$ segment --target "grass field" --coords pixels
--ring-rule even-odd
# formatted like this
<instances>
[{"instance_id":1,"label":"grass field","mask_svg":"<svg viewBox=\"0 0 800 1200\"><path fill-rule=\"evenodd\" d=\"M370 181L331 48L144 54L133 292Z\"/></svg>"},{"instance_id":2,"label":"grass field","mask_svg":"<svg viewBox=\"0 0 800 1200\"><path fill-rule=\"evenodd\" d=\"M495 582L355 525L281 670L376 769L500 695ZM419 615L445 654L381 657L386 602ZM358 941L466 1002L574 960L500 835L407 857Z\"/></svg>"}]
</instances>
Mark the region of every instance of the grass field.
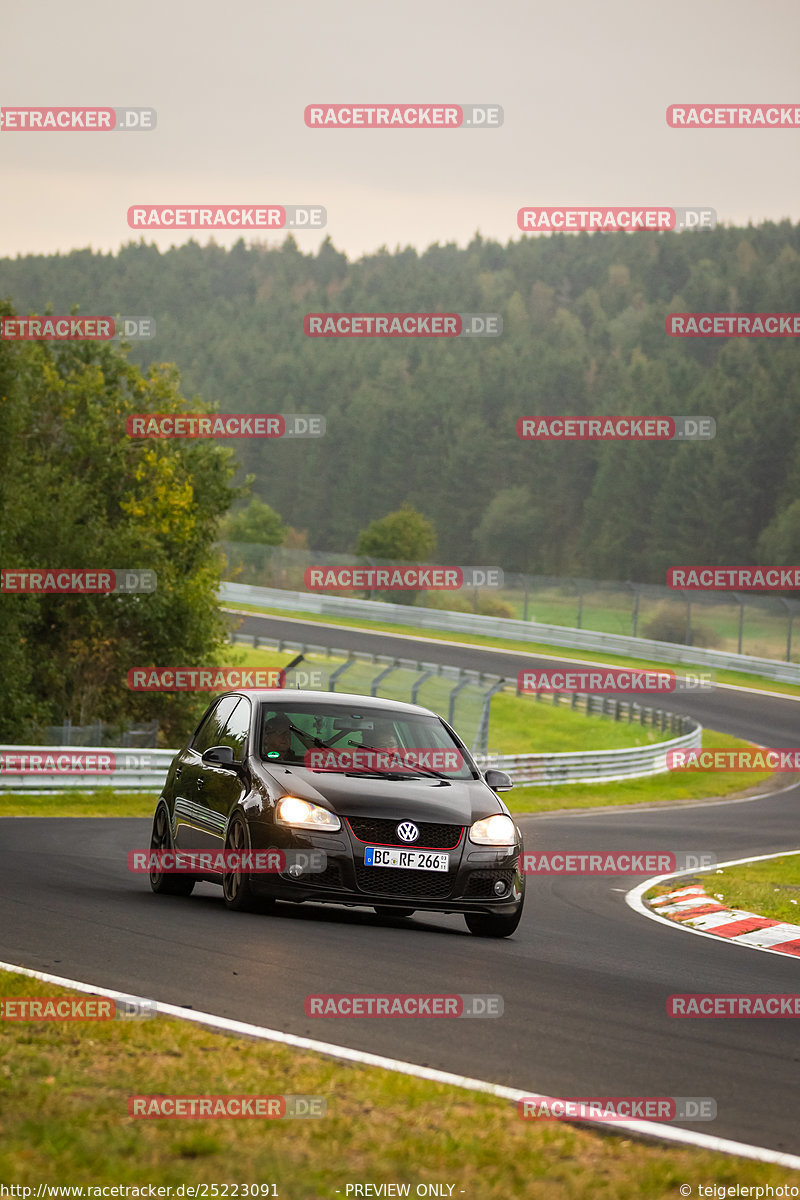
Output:
<instances>
[{"instance_id":1,"label":"grass field","mask_svg":"<svg viewBox=\"0 0 800 1200\"><path fill-rule=\"evenodd\" d=\"M453 1184L453 1194L484 1200L566 1197L606 1200L674 1200L681 1184L728 1185L790 1184L793 1173L773 1166L693 1149L638 1142L622 1134L520 1118L511 1102L267 1042L232 1036L161 1016L146 1020L4 1022L0 1088L0 1179L5 1184L115 1185L275 1184L277 1196L298 1200L344 1197L347 1185L367 1180L409 1185L412 1197L420 1183ZM325 1097L327 1114L319 1119L138 1119L128 1115L129 1096L155 1095L301 1095ZM0 971L1 997L73 997L77 994L16 974ZM264 1023L270 1025L269 999L264 997ZM329 1028L314 1029L310 1036L330 1037Z\"/></svg>"},{"instance_id":2,"label":"grass field","mask_svg":"<svg viewBox=\"0 0 800 1200\"><path fill-rule=\"evenodd\" d=\"M728 907L745 910L772 919L800 925L800 851L794 854L789 854L756 862L717 869L690 877L682 877L680 883L661 884L647 893L648 899L683 886L698 883L702 884L708 894L714 896Z\"/></svg>"}]
</instances>

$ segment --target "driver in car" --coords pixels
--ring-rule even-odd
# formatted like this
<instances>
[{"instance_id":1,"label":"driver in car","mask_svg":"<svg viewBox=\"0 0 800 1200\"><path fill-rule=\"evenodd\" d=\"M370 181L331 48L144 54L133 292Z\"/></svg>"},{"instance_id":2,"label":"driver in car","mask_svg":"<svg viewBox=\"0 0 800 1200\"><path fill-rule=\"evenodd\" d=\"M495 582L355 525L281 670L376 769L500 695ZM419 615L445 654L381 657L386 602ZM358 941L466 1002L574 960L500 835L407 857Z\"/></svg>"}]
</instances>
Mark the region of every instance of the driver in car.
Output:
<instances>
[{"instance_id":1,"label":"driver in car","mask_svg":"<svg viewBox=\"0 0 800 1200\"><path fill-rule=\"evenodd\" d=\"M291 743L292 735L292 724L290 718L284 714L277 714L264 723L263 750L263 756L273 758L277 754L282 761L293 763L302 763L303 757L294 753Z\"/></svg>"}]
</instances>

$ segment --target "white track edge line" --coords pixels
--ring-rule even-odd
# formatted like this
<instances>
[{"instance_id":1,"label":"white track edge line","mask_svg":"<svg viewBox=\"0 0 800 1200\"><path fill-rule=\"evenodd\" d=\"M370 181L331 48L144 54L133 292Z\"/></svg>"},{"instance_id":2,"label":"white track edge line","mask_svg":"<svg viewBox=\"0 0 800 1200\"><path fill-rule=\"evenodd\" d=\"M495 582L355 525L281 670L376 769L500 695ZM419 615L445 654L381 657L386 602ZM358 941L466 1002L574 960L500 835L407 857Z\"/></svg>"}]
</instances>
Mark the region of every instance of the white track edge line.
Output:
<instances>
[{"instance_id":1,"label":"white track edge line","mask_svg":"<svg viewBox=\"0 0 800 1200\"><path fill-rule=\"evenodd\" d=\"M703 937L711 938L718 944L725 944L755 951L773 954L786 960L797 957L769 947L754 946L748 943L738 943L735 938L723 938L713 933L695 928L661 915L655 910L645 905L642 898L645 891L660 883L685 875L701 875L708 874L707 870L700 871L694 868L652 877L627 892L624 898L629 907L638 913L658 922ZM797 854L800 854L800 850L786 850L719 863L712 870L725 867L744 864Z\"/></svg>"},{"instance_id":2,"label":"white track edge line","mask_svg":"<svg viewBox=\"0 0 800 1200\"><path fill-rule=\"evenodd\" d=\"M0 961L0 969L78 991L102 995L115 1000L131 1000L155 1004L157 1013L232 1033L275 1042L349 1061L476 1092L484 1093L515 1102L528 1098L550 1105L555 1098L370 1053L215 1015L183 1008L151 999L88 984L13 964ZM653 1122L636 1120L615 1122L587 1120L564 1123L585 1125L611 1132L622 1131L644 1138L687 1145L703 1150L731 1155L793 1169L800 1169L800 1156Z\"/></svg>"}]
</instances>

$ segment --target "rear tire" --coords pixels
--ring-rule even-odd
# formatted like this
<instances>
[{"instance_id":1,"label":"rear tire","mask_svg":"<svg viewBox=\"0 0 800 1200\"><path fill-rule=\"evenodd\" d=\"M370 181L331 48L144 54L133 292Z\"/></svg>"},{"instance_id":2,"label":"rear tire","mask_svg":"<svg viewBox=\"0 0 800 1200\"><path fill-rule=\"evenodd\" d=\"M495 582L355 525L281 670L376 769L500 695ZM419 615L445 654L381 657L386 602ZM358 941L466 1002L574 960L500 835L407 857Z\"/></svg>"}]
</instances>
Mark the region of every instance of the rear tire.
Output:
<instances>
[{"instance_id":1,"label":"rear tire","mask_svg":"<svg viewBox=\"0 0 800 1200\"><path fill-rule=\"evenodd\" d=\"M416 910L400 908L393 908L389 906L374 906L374 910L377 915L381 917L407 918L413 916Z\"/></svg>"},{"instance_id":2,"label":"rear tire","mask_svg":"<svg viewBox=\"0 0 800 1200\"><path fill-rule=\"evenodd\" d=\"M237 912L266 912L274 907L275 901L271 898L258 896L254 891L249 872L225 872L223 876L223 894L225 905L229 910ZM244 818L237 814L230 821L225 840L225 850L245 851L251 849L249 832Z\"/></svg>"},{"instance_id":3,"label":"rear tire","mask_svg":"<svg viewBox=\"0 0 800 1200\"><path fill-rule=\"evenodd\" d=\"M509 915L480 914L474 913L465 914L465 921L470 933L478 937L501 938L509 936L515 932L520 922L522 914L522 905L515 914Z\"/></svg>"},{"instance_id":4,"label":"rear tire","mask_svg":"<svg viewBox=\"0 0 800 1200\"><path fill-rule=\"evenodd\" d=\"M191 875L160 872L149 872L150 887L154 893L187 896L191 894L196 881L195 877ZM155 812L150 844L150 848L156 850L173 850L170 819L166 804L160 801Z\"/></svg>"}]
</instances>

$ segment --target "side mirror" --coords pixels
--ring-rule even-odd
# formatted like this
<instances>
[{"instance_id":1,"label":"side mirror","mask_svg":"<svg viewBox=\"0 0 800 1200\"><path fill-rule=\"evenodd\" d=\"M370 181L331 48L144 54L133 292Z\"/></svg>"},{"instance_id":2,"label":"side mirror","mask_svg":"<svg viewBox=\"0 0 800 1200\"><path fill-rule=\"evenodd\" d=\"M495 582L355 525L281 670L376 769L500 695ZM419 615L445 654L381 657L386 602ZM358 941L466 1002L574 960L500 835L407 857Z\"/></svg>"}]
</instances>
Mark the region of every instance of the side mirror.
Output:
<instances>
[{"instance_id":1,"label":"side mirror","mask_svg":"<svg viewBox=\"0 0 800 1200\"><path fill-rule=\"evenodd\" d=\"M504 772L494 769L489 769L484 773L484 778L487 784L496 792L509 790L514 786L512 780L509 775Z\"/></svg>"},{"instance_id":2,"label":"side mirror","mask_svg":"<svg viewBox=\"0 0 800 1200\"><path fill-rule=\"evenodd\" d=\"M203 765L220 767L237 770L239 765L235 761L233 749L228 746L215 746L205 750L202 756Z\"/></svg>"}]
</instances>

